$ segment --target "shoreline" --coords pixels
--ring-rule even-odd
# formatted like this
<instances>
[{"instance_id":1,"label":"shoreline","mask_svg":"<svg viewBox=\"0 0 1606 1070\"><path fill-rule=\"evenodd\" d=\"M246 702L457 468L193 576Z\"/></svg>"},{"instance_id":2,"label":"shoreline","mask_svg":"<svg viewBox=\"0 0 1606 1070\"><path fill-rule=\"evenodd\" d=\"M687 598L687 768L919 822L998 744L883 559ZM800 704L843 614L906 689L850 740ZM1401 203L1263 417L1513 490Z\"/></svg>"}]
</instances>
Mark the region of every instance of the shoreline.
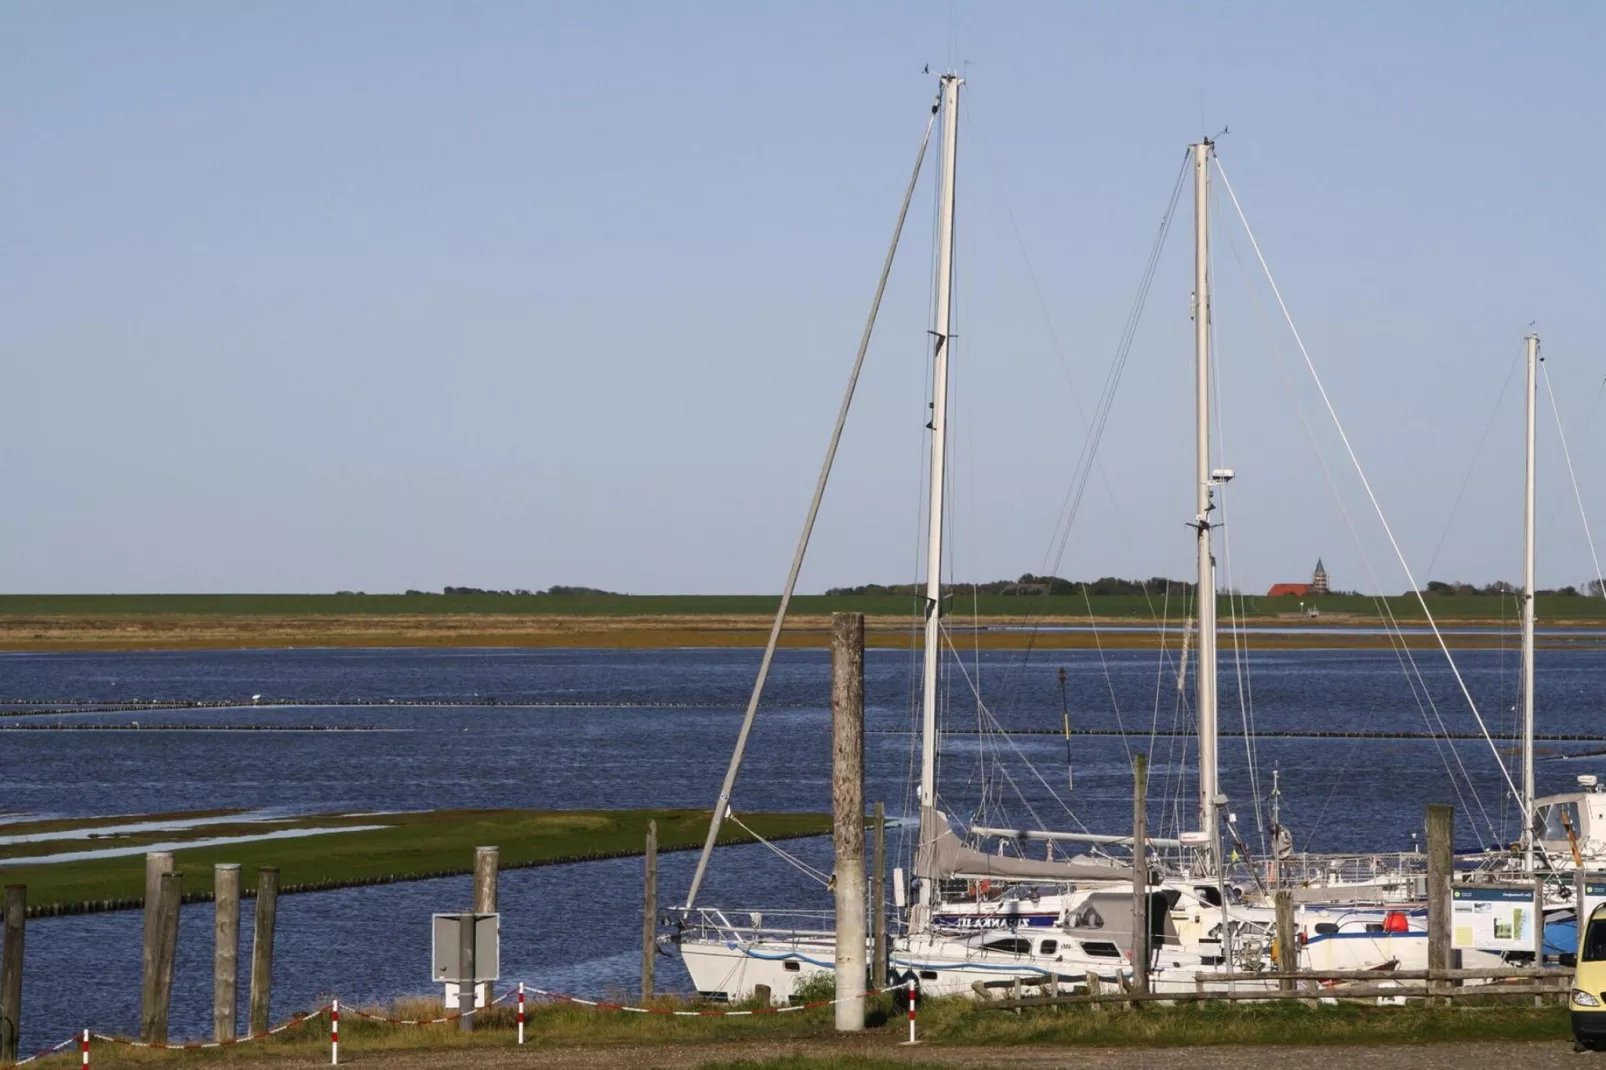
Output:
<instances>
[{"instance_id":1,"label":"shoreline","mask_svg":"<svg viewBox=\"0 0 1606 1070\"><path fill-rule=\"evenodd\" d=\"M0 652L168 651L319 648L368 649L399 648L586 649L763 648L772 618L760 615L698 615L624 616L481 614L242 615L234 614L0 616ZM950 640L958 649L1177 649L1184 644L1185 621L1158 624L1127 616L1057 616L987 616L955 620ZM1422 621L1404 621L1392 635L1371 618L1338 613L1318 620L1289 615L1243 617L1237 635L1224 631L1222 642L1253 650L1436 648L1439 642ZM1514 649L1518 639L1513 621L1456 617L1440 624L1445 644L1454 649ZM1606 628L1599 619L1549 620L1537 639L1541 649L1606 649ZM875 649L919 649L922 638L907 616L867 615L866 644ZM829 616L808 613L791 619L779 643L788 649L824 649L829 646Z\"/></svg>"}]
</instances>

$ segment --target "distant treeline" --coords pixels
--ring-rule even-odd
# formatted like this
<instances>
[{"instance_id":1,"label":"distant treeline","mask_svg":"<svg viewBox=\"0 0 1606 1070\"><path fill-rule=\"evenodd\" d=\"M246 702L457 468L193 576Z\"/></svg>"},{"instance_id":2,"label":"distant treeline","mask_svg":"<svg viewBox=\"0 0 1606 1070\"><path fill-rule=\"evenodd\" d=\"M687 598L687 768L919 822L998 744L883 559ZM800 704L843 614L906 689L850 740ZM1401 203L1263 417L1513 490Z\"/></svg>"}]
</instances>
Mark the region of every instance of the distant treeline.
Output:
<instances>
[{"instance_id":1,"label":"distant treeline","mask_svg":"<svg viewBox=\"0 0 1606 1070\"><path fill-rule=\"evenodd\" d=\"M1458 582L1429 581L1422 593L1429 596L1441 595L1510 596L1520 593L1517 585L1504 581L1498 581L1481 586ZM1606 594L1599 579L1592 579L1580 586L1569 586L1552 589L1542 589L1535 592L1537 596L1588 597L1601 597Z\"/></svg>"},{"instance_id":2,"label":"distant treeline","mask_svg":"<svg viewBox=\"0 0 1606 1070\"><path fill-rule=\"evenodd\" d=\"M448 596L523 596L540 595L563 596L616 596L615 592L590 587L557 585L536 592L529 589L486 589L464 586L446 586L441 593ZM408 596L430 595L435 593L411 588L404 592Z\"/></svg>"},{"instance_id":3,"label":"distant treeline","mask_svg":"<svg viewBox=\"0 0 1606 1070\"><path fill-rule=\"evenodd\" d=\"M1085 593L1096 596L1130 595L1173 596L1191 596L1195 586L1192 582L1158 577L1146 579L1128 579L1105 577L1092 581L1072 581L1060 577L1025 574L1015 580L1000 580L977 584L950 584L942 586L944 591L1001 595L1064 595ZM870 584L853 587L830 588L824 593L828 596L883 596L898 595L919 596L924 594L924 584L879 585Z\"/></svg>"}]
</instances>

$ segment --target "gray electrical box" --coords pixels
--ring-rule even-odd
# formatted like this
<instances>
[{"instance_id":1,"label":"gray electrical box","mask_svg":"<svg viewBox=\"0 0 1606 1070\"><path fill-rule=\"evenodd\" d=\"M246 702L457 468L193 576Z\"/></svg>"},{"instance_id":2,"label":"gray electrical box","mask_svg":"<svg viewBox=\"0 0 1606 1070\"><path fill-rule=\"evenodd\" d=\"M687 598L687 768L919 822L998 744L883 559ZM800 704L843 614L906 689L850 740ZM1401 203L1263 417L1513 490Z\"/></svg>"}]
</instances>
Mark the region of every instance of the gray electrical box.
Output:
<instances>
[{"instance_id":1,"label":"gray electrical box","mask_svg":"<svg viewBox=\"0 0 1606 1070\"><path fill-rule=\"evenodd\" d=\"M499 980L499 914L433 914L432 979L437 982L468 983ZM465 926L472 926L473 936L472 977L464 975Z\"/></svg>"}]
</instances>

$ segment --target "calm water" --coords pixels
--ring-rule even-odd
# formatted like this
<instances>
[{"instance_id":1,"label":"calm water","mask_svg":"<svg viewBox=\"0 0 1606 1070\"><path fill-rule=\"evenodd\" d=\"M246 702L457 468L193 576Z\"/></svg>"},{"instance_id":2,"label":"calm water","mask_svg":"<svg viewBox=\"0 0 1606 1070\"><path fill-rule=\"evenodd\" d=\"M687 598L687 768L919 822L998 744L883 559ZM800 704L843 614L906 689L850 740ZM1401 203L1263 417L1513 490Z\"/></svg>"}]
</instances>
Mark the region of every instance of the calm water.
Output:
<instances>
[{"instance_id":1,"label":"calm water","mask_svg":"<svg viewBox=\"0 0 1606 1070\"><path fill-rule=\"evenodd\" d=\"M0 811L72 816L234 806L294 811L413 809L429 807L708 807L716 793L758 657L757 651L310 651L0 655L0 695L37 699L243 699L260 693L264 708L5 719L0 725L68 720L73 723L375 725L392 731L354 733L0 732ZM1149 751L1156 765L1151 823L1174 829L1191 808L1191 739L1149 735L1190 725L1174 672L1150 652L985 652L949 674L941 782L944 805L966 819L1117 830L1130 822L1127 748ZM1429 802L1454 802L1463 846L1517 835L1492 751L1485 741L1260 739L1256 750L1263 792L1279 769L1284 817L1300 846L1324 851L1405 849ZM469 878L296 896L281 901L274 1019L332 995L359 1002L428 991L428 914L468 904ZM1223 730L1251 718L1259 732L1327 730L1476 732L1476 724L1441 656L1418 653L1415 673L1391 651L1256 652L1247 664L1244 714L1231 653L1221 663ZM635 986L639 943L640 860L505 872L501 884L504 978L590 994ZM125 913L29 922L23 1031L26 1046L54 1042L82 1025L127 1032L137 1029L139 914ZM829 808L828 654L782 651L736 795L737 810ZM867 657L868 791L895 815L911 812L911 655L875 650ZM828 908L830 898L760 846L722 851L702 900L716 905ZM1542 651L1537 692L1541 733L1598 733L1606 651ZM185 910L175 997L174 1036L202 1036L210 1026L210 907ZM1514 653L1470 650L1456 656L1467 686L1503 752L1516 728ZM1223 783L1246 841L1259 841L1244 741L1222 740ZM1600 743L1545 746L1537 769L1541 791L1568 789L1579 772L1606 771L1606 758L1583 757ZM1070 752L1058 736L1017 736L1014 745L971 732L993 720L1012 729L1059 729L1061 665L1074 727L1125 729L1127 737L1075 737ZM677 853L661 860L661 899L683 895L695 856ZM294 706L295 701L450 700L456 707ZM809 840L791 847L818 867L828 865L829 843ZM673 959L660 961L661 986L687 984ZM600 703L586 708L515 708L513 702Z\"/></svg>"}]
</instances>

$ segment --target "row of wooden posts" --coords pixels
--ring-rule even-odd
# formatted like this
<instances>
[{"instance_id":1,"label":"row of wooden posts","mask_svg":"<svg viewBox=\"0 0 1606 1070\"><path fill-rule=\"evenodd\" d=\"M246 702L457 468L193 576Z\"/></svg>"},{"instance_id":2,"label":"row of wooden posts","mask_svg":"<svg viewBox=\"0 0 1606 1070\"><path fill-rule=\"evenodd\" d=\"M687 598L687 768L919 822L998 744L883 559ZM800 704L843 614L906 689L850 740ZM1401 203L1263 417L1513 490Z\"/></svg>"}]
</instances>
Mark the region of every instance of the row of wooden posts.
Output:
<instances>
[{"instance_id":1,"label":"row of wooden posts","mask_svg":"<svg viewBox=\"0 0 1606 1070\"><path fill-rule=\"evenodd\" d=\"M167 1044L184 875L175 870L172 852L151 852L146 855L142 956L140 1040L150 1044ZM214 904L213 1039L222 1042L237 1040L238 958L242 889L240 864L221 863L214 866ZM17 1062L22 988L26 885L5 886L3 944L0 948L0 1065ZM249 1036L269 1030L279 875L278 867L262 866L257 871L255 918L251 962L248 1018ZM498 847L476 847L474 871L474 913L496 913L499 853Z\"/></svg>"}]
</instances>

